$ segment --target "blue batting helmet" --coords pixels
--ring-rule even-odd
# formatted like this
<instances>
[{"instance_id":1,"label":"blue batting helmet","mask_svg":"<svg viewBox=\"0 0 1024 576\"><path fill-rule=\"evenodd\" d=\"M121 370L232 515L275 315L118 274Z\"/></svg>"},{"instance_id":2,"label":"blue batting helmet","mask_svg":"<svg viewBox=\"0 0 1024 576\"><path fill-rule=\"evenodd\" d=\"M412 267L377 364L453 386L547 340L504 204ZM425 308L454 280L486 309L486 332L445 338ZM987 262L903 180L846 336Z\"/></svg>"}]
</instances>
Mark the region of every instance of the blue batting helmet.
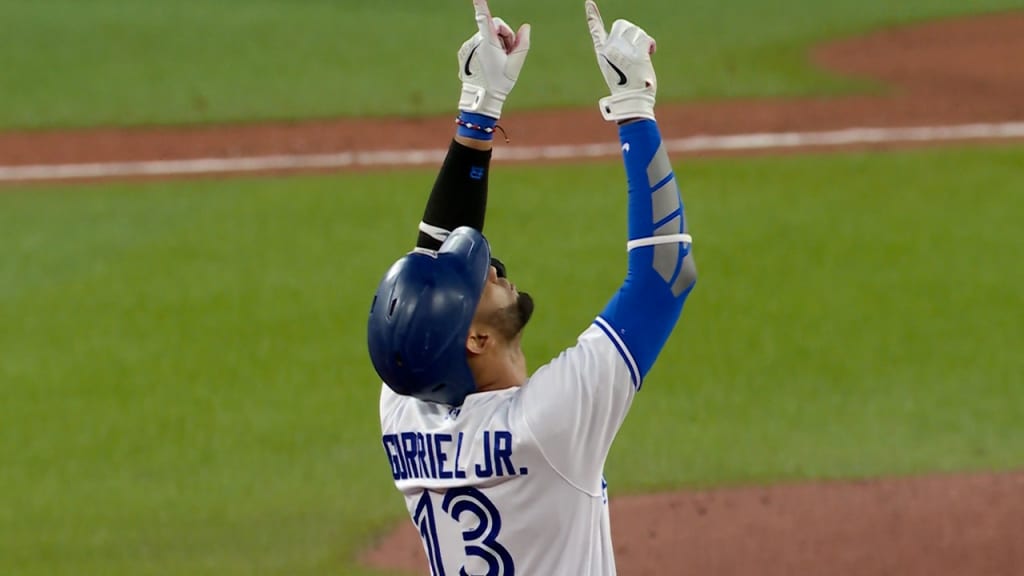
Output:
<instances>
[{"instance_id":1,"label":"blue batting helmet","mask_svg":"<svg viewBox=\"0 0 1024 576\"><path fill-rule=\"evenodd\" d=\"M372 302L368 324L368 344L370 356L378 375L394 392L427 401L460 406L467 395L475 391L476 385L467 362L465 345L470 326L487 280L491 262L489 244L480 232L470 227L460 227L451 233L436 254L414 251L393 264L380 283Z\"/></svg>"}]
</instances>

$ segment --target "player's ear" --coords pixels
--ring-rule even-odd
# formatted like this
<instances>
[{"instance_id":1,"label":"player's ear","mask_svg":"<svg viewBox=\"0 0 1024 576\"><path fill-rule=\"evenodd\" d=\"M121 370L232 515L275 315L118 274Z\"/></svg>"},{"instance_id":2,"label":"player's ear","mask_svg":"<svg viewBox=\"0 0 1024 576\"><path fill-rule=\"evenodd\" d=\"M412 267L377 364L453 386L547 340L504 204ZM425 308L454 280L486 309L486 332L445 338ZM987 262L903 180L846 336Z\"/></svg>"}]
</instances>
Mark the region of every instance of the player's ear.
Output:
<instances>
[{"instance_id":1,"label":"player's ear","mask_svg":"<svg viewBox=\"0 0 1024 576\"><path fill-rule=\"evenodd\" d=\"M486 331L481 330L479 326L475 323L470 327L470 331L467 337L466 345L467 353L473 356L478 356L484 353L490 341L489 336Z\"/></svg>"}]
</instances>

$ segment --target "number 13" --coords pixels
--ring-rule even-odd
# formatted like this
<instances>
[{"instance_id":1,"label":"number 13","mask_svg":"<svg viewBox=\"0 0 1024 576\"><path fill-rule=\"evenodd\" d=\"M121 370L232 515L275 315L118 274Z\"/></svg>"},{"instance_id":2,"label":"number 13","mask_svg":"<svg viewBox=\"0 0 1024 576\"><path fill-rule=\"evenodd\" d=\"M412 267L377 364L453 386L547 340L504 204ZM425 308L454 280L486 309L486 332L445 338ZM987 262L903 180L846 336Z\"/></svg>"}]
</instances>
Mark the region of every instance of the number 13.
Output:
<instances>
[{"instance_id":1,"label":"number 13","mask_svg":"<svg viewBox=\"0 0 1024 576\"><path fill-rule=\"evenodd\" d=\"M501 527L500 514L491 501L478 489L470 487L449 489L445 494L441 506L442 511L451 516L456 522L460 522L463 515L469 513L477 519L476 528L462 532L466 555L479 558L486 562L488 569L486 574L472 576L514 576L515 572L513 559L507 550L497 542ZM441 556L431 495L430 491L424 491L413 513L413 519L424 542L432 576L446 576ZM470 576L463 565L459 572L459 576Z\"/></svg>"}]
</instances>

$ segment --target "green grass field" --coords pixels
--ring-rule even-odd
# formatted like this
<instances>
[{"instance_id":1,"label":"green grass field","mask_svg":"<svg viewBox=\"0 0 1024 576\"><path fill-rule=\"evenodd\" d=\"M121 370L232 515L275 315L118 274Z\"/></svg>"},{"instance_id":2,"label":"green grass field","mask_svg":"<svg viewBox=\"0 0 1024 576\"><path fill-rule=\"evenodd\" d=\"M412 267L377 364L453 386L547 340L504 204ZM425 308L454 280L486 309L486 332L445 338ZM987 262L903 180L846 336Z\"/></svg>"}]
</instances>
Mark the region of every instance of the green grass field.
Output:
<instances>
[{"instance_id":1,"label":"green grass field","mask_svg":"<svg viewBox=\"0 0 1024 576\"><path fill-rule=\"evenodd\" d=\"M397 174L9 189L0 194L0 340L3 401L0 405L0 573L22 576L298 575L362 574L350 560L369 537L405 514L378 443L377 385L364 348L364 323L372 289L390 262L411 246L432 171ZM607 475L616 494L665 487L1017 467L1024 465L1024 355L1024 304L1019 221L1024 212L1024 148L985 149L677 162L702 275L681 322L612 451ZM620 283L625 263L624 179L620 164L502 169L494 175L488 234L519 285L530 288L540 304L525 343L534 368L572 342Z\"/></svg>"},{"instance_id":2,"label":"green grass field","mask_svg":"<svg viewBox=\"0 0 1024 576\"><path fill-rule=\"evenodd\" d=\"M455 107L459 88L454 52L475 29L470 0L391 0L386 9L371 0L151 0L144 2L125 0L0 0L0 81L0 128L27 128L244 121L354 115L415 115L451 112ZM805 49L818 41L883 25L971 12L1024 7L1024 0L907 0L897 3L886 0L790 0L772 3L755 0L687 1L663 0L605 0L602 4L608 22L623 16L643 24L659 41L660 99L793 95L862 89L866 86L824 74L808 65ZM535 24L534 47L509 109L592 105L605 89L594 64L580 0L492 0L494 13L516 24L528 20Z\"/></svg>"}]
</instances>

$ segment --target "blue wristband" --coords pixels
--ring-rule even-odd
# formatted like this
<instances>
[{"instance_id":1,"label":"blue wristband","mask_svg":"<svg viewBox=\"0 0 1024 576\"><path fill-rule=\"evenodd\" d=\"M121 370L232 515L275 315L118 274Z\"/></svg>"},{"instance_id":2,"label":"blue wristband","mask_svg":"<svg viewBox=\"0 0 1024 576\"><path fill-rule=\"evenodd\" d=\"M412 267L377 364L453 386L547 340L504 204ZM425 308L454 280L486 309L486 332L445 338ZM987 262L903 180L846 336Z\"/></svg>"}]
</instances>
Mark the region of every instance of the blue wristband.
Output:
<instances>
[{"instance_id":1,"label":"blue wristband","mask_svg":"<svg viewBox=\"0 0 1024 576\"><path fill-rule=\"evenodd\" d=\"M497 124L497 119L484 115L462 111L456 121L458 125L457 136L479 140L488 141L493 140L494 129Z\"/></svg>"}]
</instances>

